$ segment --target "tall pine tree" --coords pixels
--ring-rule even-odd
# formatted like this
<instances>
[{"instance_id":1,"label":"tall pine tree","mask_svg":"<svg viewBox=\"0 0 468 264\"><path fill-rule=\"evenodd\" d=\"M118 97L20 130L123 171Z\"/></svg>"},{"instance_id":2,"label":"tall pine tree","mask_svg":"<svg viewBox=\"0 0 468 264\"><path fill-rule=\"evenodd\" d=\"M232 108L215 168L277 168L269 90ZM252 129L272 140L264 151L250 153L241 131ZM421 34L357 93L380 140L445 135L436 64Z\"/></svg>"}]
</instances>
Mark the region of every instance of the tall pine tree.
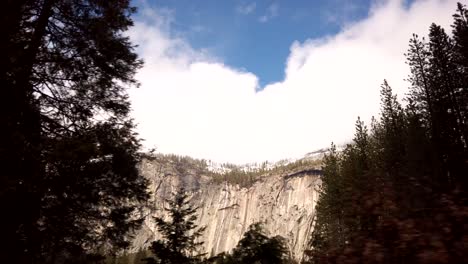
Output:
<instances>
[{"instance_id":1,"label":"tall pine tree","mask_svg":"<svg viewBox=\"0 0 468 264\"><path fill-rule=\"evenodd\" d=\"M154 256L146 259L147 263L175 264L188 263L199 263L203 254L198 253L203 242L196 241L203 233L206 227L197 227L195 223L196 219L196 208L190 205L189 197L184 189L180 189L172 199L167 200L168 205L165 209L169 216L170 220L166 220L160 216L155 218L158 231L162 234L162 239L153 242L151 246L151 250Z\"/></svg>"},{"instance_id":2,"label":"tall pine tree","mask_svg":"<svg viewBox=\"0 0 468 264\"><path fill-rule=\"evenodd\" d=\"M464 122L464 137L465 148L468 143L467 133L468 129L468 122L465 120L468 120L468 10L465 5L458 3L456 12L454 15L454 22L452 26L453 30L454 48L454 58L455 62L458 66L460 71L460 82L461 86L457 88L456 93L459 94L462 117L462 121Z\"/></svg>"},{"instance_id":3,"label":"tall pine tree","mask_svg":"<svg viewBox=\"0 0 468 264\"><path fill-rule=\"evenodd\" d=\"M360 119L356 124L356 133L353 143L348 145L341 153L332 152L324 160L324 175L322 179L322 191L316 208L317 218L308 254L312 263L465 263L468 250L466 240L468 215L467 184L468 162L466 140L466 85L466 71L464 56L467 47L465 41L467 10L459 3L454 25L454 39L450 38L441 27L434 24L430 26L428 43L414 35L410 42L410 48L407 57L411 72L409 80L411 85L405 110L400 104L386 81L381 88L381 118L372 122L371 130L367 132Z\"/></svg>"},{"instance_id":4,"label":"tall pine tree","mask_svg":"<svg viewBox=\"0 0 468 264\"><path fill-rule=\"evenodd\" d=\"M138 226L141 220L135 217L135 210L139 203L147 198L145 179L139 174L136 165L139 160L139 141L133 131L132 121L128 117L130 106L126 89L138 85L133 75L141 65L128 38L122 33L132 25L131 15L135 10L127 0L110 1L90 0L8 0L2 3L0 53L0 84L3 89L0 101L0 121L3 131L0 146L0 158L3 167L0 177L0 210L9 216L2 218L1 228L2 260L8 263L36 263L62 261L97 250L117 250L128 245L127 233Z\"/></svg>"}]
</instances>

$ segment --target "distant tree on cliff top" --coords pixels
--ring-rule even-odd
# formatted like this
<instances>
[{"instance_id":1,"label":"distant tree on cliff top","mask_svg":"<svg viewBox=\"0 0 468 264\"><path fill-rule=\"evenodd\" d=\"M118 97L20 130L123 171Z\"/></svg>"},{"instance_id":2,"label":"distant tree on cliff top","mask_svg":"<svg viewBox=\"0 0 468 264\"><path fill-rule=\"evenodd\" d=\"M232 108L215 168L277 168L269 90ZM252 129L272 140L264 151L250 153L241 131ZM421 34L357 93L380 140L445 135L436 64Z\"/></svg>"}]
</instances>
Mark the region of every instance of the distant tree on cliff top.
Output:
<instances>
[{"instance_id":1,"label":"distant tree on cliff top","mask_svg":"<svg viewBox=\"0 0 468 264\"><path fill-rule=\"evenodd\" d=\"M204 233L205 227L197 227L195 223L196 219L196 208L190 205L188 194L181 188L172 199L167 200L168 205L164 208L168 214L170 219L166 220L160 217L155 218L158 231L162 234L162 239L153 242L150 248L154 256L146 259L148 264L158 263L163 264L200 263L203 255L198 252L203 243L196 240Z\"/></svg>"}]
</instances>

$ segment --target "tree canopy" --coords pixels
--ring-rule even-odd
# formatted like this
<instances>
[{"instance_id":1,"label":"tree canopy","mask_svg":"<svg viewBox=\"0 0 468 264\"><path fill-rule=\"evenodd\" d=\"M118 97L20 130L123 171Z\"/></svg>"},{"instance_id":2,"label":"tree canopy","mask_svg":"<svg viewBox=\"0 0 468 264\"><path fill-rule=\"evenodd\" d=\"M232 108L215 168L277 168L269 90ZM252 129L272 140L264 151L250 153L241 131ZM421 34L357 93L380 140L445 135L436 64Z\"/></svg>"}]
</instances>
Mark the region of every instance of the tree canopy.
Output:
<instances>
[{"instance_id":1,"label":"tree canopy","mask_svg":"<svg viewBox=\"0 0 468 264\"><path fill-rule=\"evenodd\" d=\"M291 260L285 239L281 236L269 237L265 234L261 223L255 223L250 225L248 229L244 234L242 238L234 249L233 249L231 254L227 253L222 253L208 260L207 263L226 264L238 264L242 263L263 264L273 264L292 263Z\"/></svg>"},{"instance_id":2,"label":"tree canopy","mask_svg":"<svg viewBox=\"0 0 468 264\"><path fill-rule=\"evenodd\" d=\"M146 181L139 173L136 167L139 160L139 140L133 130L133 124L129 116L130 105L126 89L138 85L133 75L142 64L128 38L123 34L132 24L131 16L135 11L128 0L109 1L91 0L7 0L2 3L1 14L2 32L0 58L0 80L2 89L0 118L3 134L0 147L0 159L3 167L0 178L0 209L9 215L1 218L3 261L10 263L25 263L58 262L95 251L114 252L129 245L127 233L142 223L135 211L139 203L147 198Z\"/></svg>"},{"instance_id":3,"label":"tree canopy","mask_svg":"<svg viewBox=\"0 0 468 264\"><path fill-rule=\"evenodd\" d=\"M435 24L430 25L428 41L415 35L411 38L407 58L411 73L408 79L411 85L410 92L406 97L406 106L402 106L385 80L381 88L381 117L372 121L369 129L358 118L354 141L339 153L333 145L330 152L325 158L324 163L321 194L317 206L317 218L307 254L310 263L466 263L468 248L466 243L468 214L467 184L468 166L467 126L468 122L467 110L468 104L467 61L468 11L464 5L458 4L454 19L452 36L448 35L443 28Z\"/></svg>"},{"instance_id":4,"label":"tree canopy","mask_svg":"<svg viewBox=\"0 0 468 264\"><path fill-rule=\"evenodd\" d=\"M196 208L190 205L189 197L184 189L180 189L172 199L167 200L167 207L164 207L170 219L166 220L161 217L156 217L155 219L158 232L162 235L162 239L153 242L151 246L151 250L154 256L146 259L147 263L175 264L188 263L199 263L203 254L198 253L203 243L197 240L203 233L206 227L199 227L195 224L196 218Z\"/></svg>"}]
</instances>

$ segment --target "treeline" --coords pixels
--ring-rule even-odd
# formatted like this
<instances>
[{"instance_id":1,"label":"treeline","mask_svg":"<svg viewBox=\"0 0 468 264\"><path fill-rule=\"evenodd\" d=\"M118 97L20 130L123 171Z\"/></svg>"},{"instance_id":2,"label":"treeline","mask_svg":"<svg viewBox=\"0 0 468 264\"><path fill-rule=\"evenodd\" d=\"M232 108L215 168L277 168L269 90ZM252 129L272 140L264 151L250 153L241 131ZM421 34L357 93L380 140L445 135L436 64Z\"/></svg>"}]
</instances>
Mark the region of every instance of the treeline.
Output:
<instances>
[{"instance_id":1,"label":"treeline","mask_svg":"<svg viewBox=\"0 0 468 264\"><path fill-rule=\"evenodd\" d=\"M285 160L274 163L270 163L266 161L260 164L256 163L240 165L229 163L218 164L204 159L196 159L191 157L172 154L145 154L145 158L149 161L157 162L162 166L169 167L179 175L205 175L211 178L214 183L223 183L225 182L242 187L249 187L262 177L267 177L270 175L285 175L312 169L319 169L322 163L322 159L313 159L307 158L301 159L291 162Z\"/></svg>"},{"instance_id":2,"label":"treeline","mask_svg":"<svg viewBox=\"0 0 468 264\"><path fill-rule=\"evenodd\" d=\"M334 146L324 160L321 194L317 206L317 216L308 254L308 263L466 263L468 256L468 202L467 198L468 172L468 9L459 2L452 26L452 36L448 35L443 28L435 24L430 25L428 41L415 35L411 38L406 60L412 72L408 79L411 85L409 94L405 97L405 106L401 105L385 80L381 88L381 113L379 119L373 119L368 129L361 120L357 120L354 140L341 152L337 152Z\"/></svg>"},{"instance_id":3,"label":"treeline","mask_svg":"<svg viewBox=\"0 0 468 264\"><path fill-rule=\"evenodd\" d=\"M279 162L269 166L266 162L261 165L263 166L244 169L244 167L236 165L231 166L230 169L223 172L210 171L209 174L213 179L217 183L227 182L233 184L237 184L241 187L249 187L259 179L262 177L267 177L273 175L281 175L285 176L296 172L319 168L322 163L321 159L301 159L293 162Z\"/></svg>"}]
</instances>

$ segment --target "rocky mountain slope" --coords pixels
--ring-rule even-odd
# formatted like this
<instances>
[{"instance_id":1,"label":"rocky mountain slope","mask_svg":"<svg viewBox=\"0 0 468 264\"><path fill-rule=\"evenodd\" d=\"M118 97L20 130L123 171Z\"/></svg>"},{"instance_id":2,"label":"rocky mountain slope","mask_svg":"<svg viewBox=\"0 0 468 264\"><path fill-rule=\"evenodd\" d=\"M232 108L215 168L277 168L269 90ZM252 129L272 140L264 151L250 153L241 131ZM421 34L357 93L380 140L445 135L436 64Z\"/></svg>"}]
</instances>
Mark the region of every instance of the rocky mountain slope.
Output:
<instances>
[{"instance_id":1,"label":"rocky mountain slope","mask_svg":"<svg viewBox=\"0 0 468 264\"><path fill-rule=\"evenodd\" d=\"M136 234L132 250L134 252L149 246L151 242L159 238L155 224L152 216L166 216L164 211L165 199L171 198L172 194L182 187L192 196L191 201L198 209L198 226L207 226L203 236L204 246L203 250L211 256L234 248L250 224L263 221L265 229L270 236L279 235L285 237L294 259L300 259L311 231L320 184L320 177L319 162L312 160L302 160L279 166L273 166L239 167L226 165L222 173L212 171L205 161L173 156L156 155L141 164L141 171L151 182L152 199L147 203L151 209L143 213L147 216L143 226Z\"/></svg>"}]
</instances>

